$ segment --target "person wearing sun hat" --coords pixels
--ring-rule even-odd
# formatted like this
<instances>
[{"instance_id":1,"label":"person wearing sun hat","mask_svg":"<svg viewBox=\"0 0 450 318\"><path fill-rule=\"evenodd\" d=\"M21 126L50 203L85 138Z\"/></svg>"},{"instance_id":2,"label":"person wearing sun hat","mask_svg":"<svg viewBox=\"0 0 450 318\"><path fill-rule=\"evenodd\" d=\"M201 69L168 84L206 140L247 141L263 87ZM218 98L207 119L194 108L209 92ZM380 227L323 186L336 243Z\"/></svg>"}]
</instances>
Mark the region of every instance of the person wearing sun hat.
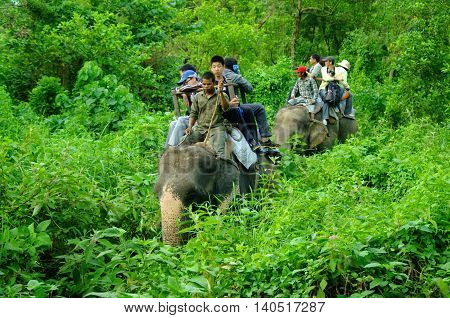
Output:
<instances>
[{"instance_id":1,"label":"person wearing sun hat","mask_svg":"<svg viewBox=\"0 0 450 318\"><path fill-rule=\"evenodd\" d=\"M348 72L350 68L350 63L346 60L345 59L343 60L336 65L338 65L335 70L335 73L338 78L339 74L342 74L342 78L346 83L347 81Z\"/></svg>"},{"instance_id":2,"label":"person wearing sun hat","mask_svg":"<svg viewBox=\"0 0 450 318\"><path fill-rule=\"evenodd\" d=\"M196 72L192 70L187 70L183 72L180 79L177 83L179 85L183 85L188 79L195 78L198 80L198 76Z\"/></svg>"},{"instance_id":3,"label":"person wearing sun hat","mask_svg":"<svg viewBox=\"0 0 450 318\"><path fill-rule=\"evenodd\" d=\"M189 117L192 101L193 96L195 96L199 83L198 76L191 64L184 64L179 70L181 75L180 79L177 83L179 87L176 90L181 93L182 91L182 96L184 104L186 107L186 115L178 118L172 121L169 125L169 130L168 134L166 138L165 147L166 148L170 146L177 146L181 140L184 134L185 129L188 127L189 121Z\"/></svg>"},{"instance_id":4,"label":"person wearing sun hat","mask_svg":"<svg viewBox=\"0 0 450 318\"><path fill-rule=\"evenodd\" d=\"M349 61L348 61L344 59L345 60L343 60L336 65L343 67L348 71L350 69L350 65Z\"/></svg>"},{"instance_id":5,"label":"person wearing sun hat","mask_svg":"<svg viewBox=\"0 0 450 318\"><path fill-rule=\"evenodd\" d=\"M322 82L319 88L319 95L322 99L324 105L322 109L323 120L323 124L326 126L329 118L329 108L330 106L328 101L326 101L327 89L330 82L338 82L340 89L340 99L339 108L345 107L346 99L348 99L349 95L350 88L348 84L344 79L343 73L337 74L336 68L342 68L342 71L346 71L340 66L335 68L335 60L333 56L328 56L324 58L325 62L325 66L321 68L322 78Z\"/></svg>"},{"instance_id":6,"label":"person wearing sun hat","mask_svg":"<svg viewBox=\"0 0 450 318\"><path fill-rule=\"evenodd\" d=\"M335 69L335 78L338 79L345 81L347 83L348 75L348 71L349 71L351 66L349 61L348 61L344 59L345 60L343 60L336 65L338 65ZM349 90L349 97L346 99L342 101L340 106L341 110L345 116L350 118L354 118L354 110L352 104L352 99L353 95Z\"/></svg>"}]
</instances>

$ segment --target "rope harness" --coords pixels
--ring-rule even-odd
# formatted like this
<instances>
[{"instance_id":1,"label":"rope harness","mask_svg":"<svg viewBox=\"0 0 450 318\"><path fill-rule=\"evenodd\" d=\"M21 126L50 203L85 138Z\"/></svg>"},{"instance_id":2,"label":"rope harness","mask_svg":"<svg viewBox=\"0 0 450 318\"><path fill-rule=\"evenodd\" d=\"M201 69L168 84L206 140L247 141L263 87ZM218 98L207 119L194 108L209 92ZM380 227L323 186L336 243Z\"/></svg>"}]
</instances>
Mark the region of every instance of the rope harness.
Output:
<instances>
[{"instance_id":1,"label":"rope harness","mask_svg":"<svg viewBox=\"0 0 450 318\"><path fill-rule=\"evenodd\" d=\"M218 92L217 96L215 108L212 116L210 122L204 142L206 144L210 136L211 128L214 117L217 111L218 106L219 104L219 100L220 96Z\"/></svg>"}]
</instances>

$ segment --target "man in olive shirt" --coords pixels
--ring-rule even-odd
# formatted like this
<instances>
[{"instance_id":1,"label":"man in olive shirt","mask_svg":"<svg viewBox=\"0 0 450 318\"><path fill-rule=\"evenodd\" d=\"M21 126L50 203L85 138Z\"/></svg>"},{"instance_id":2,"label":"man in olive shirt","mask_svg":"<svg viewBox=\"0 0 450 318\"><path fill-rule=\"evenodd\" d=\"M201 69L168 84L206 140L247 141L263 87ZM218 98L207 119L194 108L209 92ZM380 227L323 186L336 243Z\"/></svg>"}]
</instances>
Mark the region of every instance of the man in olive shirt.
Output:
<instances>
[{"instance_id":1,"label":"man in olive shirt","mask_svg":"<svg viewBox=\"0 0 450 318\"><path fill-rule=\"evenodd\" d=\"M319 87L321 83L322 80L321 75L321 69L322 67L320 63L320 56L317 54L312 54L310 57L310 61L311 65L310 72L309 70L308 75L316 81L317 87Z\"/></svg>"},{"instance_id":2,"label":"man in olive shirt","mask_svg":"<svg viewBox=\"0 0 450 318\"><path fill-rule=\"evenodd\" d=\"M208 130L211 124L210 138L212 146L219 157L226 158L225 153L226 130L224 124L223 112L227 111L230 107L228 97L223 92L223 81L219 81L217 91L214 87L215 77L213 73L206 71L202 77L202 85L203 91L196 94L193 99L189 119L189 124L185 132L187 136L181 145L187 145L203 141L206 137ZM216 110L216 105L218 106Z\"/></svg>"}]
</instances>

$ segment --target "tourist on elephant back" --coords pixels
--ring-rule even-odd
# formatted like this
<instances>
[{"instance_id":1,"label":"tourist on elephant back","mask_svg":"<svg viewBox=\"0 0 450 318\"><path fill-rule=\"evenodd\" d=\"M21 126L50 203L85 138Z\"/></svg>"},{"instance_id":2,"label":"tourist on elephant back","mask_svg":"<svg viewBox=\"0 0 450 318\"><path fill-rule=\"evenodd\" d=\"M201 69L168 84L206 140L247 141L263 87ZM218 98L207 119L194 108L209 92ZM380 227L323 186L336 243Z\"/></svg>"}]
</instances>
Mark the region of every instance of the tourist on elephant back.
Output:
<instances>
[{"instance_id":1,"label":"tourist on elephant back","mask_svg":"<svg viewBox=\"0 0 450 318\"><path fill-rule=\"evenodd\" d=\"M311 77L307 76L307 70L305 66L299 66L295 72L297 72L299 77L294 86L291 92L291 101L295 99L295 104L304 103L309 111L310 119L314 121L314 115L319 112L323 105L321 98L319 96L318 88L315 80Z\"/></svg>"},{"instance_id":2,"label":"tourist on elephant back","mask_svg":"<svg viewBox=\"0 0 450 318\"><path fill-rule=\"evenodd\" d=\"M168 135L166 139L165 148L169 146L177 146L181 140L184 134L185 129L188 127L189 117L190 110L192 102L192 98L195 96L196 92L200 85L198 77L194 67L189 64L184 64L180 69L180 75L181 77L177 84L180 86L177 90L179 92L184 92L182 95L184 105L186 106L186 116L181 116L177 119L172 121L169 125L169 130Z\"/></svg>"},{"instance_id":3,"label":"tourist on elephant back","mask_svg":"<svg viewBox=\"0 0 450 318\"><path fill-rule=\"evenodd\" d=\"M322 78L322 82L319 88L319 94L323 102L322 113L323 123L326 127L329 119L329 106L339 106L339 104L345 103L345 99L349 98L349 92L350 88L348 84L344 79L344 77L335 73L334 58L333 56L329 56L325 58L325 66L321 70ZM331 82L337 82L340 87L340 94L339 98L340 102L338 105L331 105L327 100L327 88Z\"/></svg>"},{"instance_id":4,"label":"tourist on elephant back","mask_svg":"<svg viewBox=\"0 0 450 318\"><path fill-rule=\"evenodd\" d=\"M310 57L310 62L311 66L308 72L307 71L308 76L312 78L316 81L317 87L319 87L321 83L322 80L321 75L321 70L322 66L320 63L320 57L319 55L314 53Z\"/></svg>"},{"instance_id":5,"label":"tourist on elephant back","mask_svg":"<svg viewBox=\"0 0 450 318\"><path fill-rule=\"evenodd\" d=\"M240 108L239 105L239 100L237 96L230 96L230 92L228 86L223 86L223 90L225 94L229 97L230 101L230 109L224 114L224 118L228 120L231 123L237 124L239 129L249 144L253 151L257 151L259 148L259 144L257 140L257 130L251 130L247 122L254 122L255 120L252 110ZM223 80L224 84L229 84L223 73L224 69L225 62L223 57L215 55L211 59L211 72L215 75L215 79L216 83Z\"/></svg>"},{"instance_id":6,"label":"tourist on elephant back","mask_svg":"<svg viewBox=\"0 0 450 318\"><path fill-rule=\"evenodd\" d=\"M348 83L348 72L350 68L350 62L344 59L340 63L336 64L338 65L335 69L335 74L337 78L342 78L342 80ZM341 103L340 107L343 114L347 117L354 119L354 111L352 103L352 99L353 95L349 90L349 95L347 99L345 99L345 103Z\"/></svg>"},{"instance_id":7,"label":"tourist on elephant back","mask_svg":"<svg viewBox=\"0 0 450 318\"><path fill-rule=\"evenodd\" d=\"M219 157L228 159L225 151L226 133L223 113L230 109L230 103L228 97L223 91L223 80L219 80L217 90L214 88L215 78L214 74L210 72L205 72L201 79L203 91L197 93L193 99L192 104L188 127L185 129L186 138L182 141L180 145L188 145L204 141L208 134L208 130L210 130L209 135L212 147Z\"/></svg>"},{"instance_id":8,"label":"tourist on elephant back","mask_svg":"<svg viewBox=\"0 0 450 318\"><path fill-rule=\"evenodd\" d=\"M225 68L223 74L227 81L231 83L238 88L236 92L237 97L239 98L239 92L241 95L241 99L243 102L240 106L244 112L244 118L248 127L249 127L250 131L254 131L259 132L261 142L261 146L273 148L277 146L269 139L272 135L270 131L264 106L260 103L246 103L245 94L253 91L252 85L240 74L237 59L229 57L224 59L225 65L224 63Z\"/></svg>"}]
</instances>

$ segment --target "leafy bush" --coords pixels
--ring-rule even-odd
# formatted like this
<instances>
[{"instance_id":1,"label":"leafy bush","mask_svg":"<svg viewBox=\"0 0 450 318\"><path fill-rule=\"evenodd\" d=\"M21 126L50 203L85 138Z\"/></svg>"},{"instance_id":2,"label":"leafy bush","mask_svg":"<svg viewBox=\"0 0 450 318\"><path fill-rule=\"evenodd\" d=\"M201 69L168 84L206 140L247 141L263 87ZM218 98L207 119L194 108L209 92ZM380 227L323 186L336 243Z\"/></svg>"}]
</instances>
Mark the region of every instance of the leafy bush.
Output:
<instances>
[{"instance_id":1,"label":"leafy bush","mask_svg":"<svg viewBox=\"0 0 450 318\"><path fill-rule=\"evenodd\" d=\"M12 101L4 86L0 86L0 131L1 135L7 135L14 129L14 125L16 122L13 112L13 106Z\"/></svg>"},{"instance_id":2,"label":"leafy bush","mask_svg":"<svg viewBox=\"0 0 450 318\"><path fill-rule=\"evenodd\" d=\"M59 272L63 281L75 282L73 284L65 284L64 294L78 297L82 296L101 297L136 296L137 287L146 286L147 290L146 295L156 297L164 297L169 295L176 285L177 279L175 271L176 267L179 262L175 249L164 246L155 240L145 240L134 239L129 241L124 238L125 231L117 228L110 228L100 231L96 231L91 237L70 240L69 244L73 247L72 254L62 256L65 261ZM164 284L152 284L156 281L164 281L175 286L171 287ZM97 282L92 285L92 281Z\"/></svg>"},{"instance_id":3,"label":"leafy bush","mask_svg":"<svg viewBox=\"0 0 450 318\"><path fill-rule=\"evenodd\" d=\"M61 84L59 78L43 76L39 81L36 87L31 91L30 98L30 105L37 113L41 115L48 116L61 113L62 109L58 103L56 103L56 98L58 94L66 93Z\"/></svg>"},{"instance_id":4,"label":"leafy bush","mask_svg":"<svg viewBox=\"0 0 450 318\"><path fill-rule=\"evenodd\" d=\"M22 226L11 229L4 225L2 225L0 237L0 296L5 297L23 297L27 296L44 297L48 297L57 289L57 285L45 283L43 272L45 269L40 259L43 253L53 246L51 240L46 230L51 221L47 220L40 223L36 226L32 223L28 226Z\"/></svg>"},{"instance_id":5,"label":"leafy bush","mask_svg":"<svg viewBox=\"0 0 450 318\"><path fill-rule=\"evenodd\" d=\"M94 62L87 62L80 71L78 75L76 84L72 93L74 97L72 102L66 101L73 104L67 107L73 108L72 112L76 113L78 117L82 120L82 124L98 134L116 130L120 127L121 123L131 111L140 112L143 110L143 104L130 93L129 89L123 85L119 84L116 76L112 75L103 76L103 72L99 66ZM61 101L65 101L62 97Z\"/></svg>"},{"instance_id":6,"label":"leafy bush","mask_svg":"<svg viewBox=\"0 0 450 318\"><path fill-rule=\"evenodd\" d=\"M254 88L253 92L248 97L250 102L260 102L265 106L268 113L268 118L273 118L277 111L286 104L289 93L296 81L290 60L286 58L280 58L275 65L262 67L249 70L244 70L243 76L248 79Z\"/></svg>"}]
</instances>

